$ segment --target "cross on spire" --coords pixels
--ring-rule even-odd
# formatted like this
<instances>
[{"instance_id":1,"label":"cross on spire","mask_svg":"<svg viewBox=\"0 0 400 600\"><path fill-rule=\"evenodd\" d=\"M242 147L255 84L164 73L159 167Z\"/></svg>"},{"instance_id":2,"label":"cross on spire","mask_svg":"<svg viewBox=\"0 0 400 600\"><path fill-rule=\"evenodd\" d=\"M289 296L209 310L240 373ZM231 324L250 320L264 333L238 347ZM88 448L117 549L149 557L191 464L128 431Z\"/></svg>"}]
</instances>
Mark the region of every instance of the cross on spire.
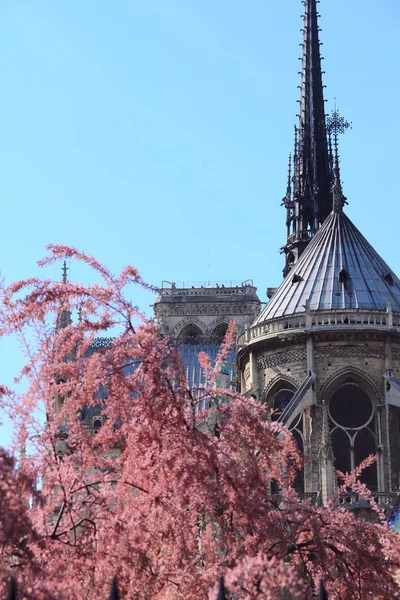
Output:
<instances>
[{"instance_id":1,"label":"cross on spire","mask_svg":"<svg viewBox=\"0 0 400 600\"><path fill-rule=\"evenodd\" d=\"M327 129L329 142L330 154L331 169L333 181L332 185L333 201L333 208L334 212L340 212L347 201L343 193L340 172L339 138L339 134L344 134L347 129L351 127L351 123L341 116L336 106L336 97L335 102L334 109L331 114L327 118ZM333 139L333 149L332 146L332 137Z\"/></svg>"}]
</instances>

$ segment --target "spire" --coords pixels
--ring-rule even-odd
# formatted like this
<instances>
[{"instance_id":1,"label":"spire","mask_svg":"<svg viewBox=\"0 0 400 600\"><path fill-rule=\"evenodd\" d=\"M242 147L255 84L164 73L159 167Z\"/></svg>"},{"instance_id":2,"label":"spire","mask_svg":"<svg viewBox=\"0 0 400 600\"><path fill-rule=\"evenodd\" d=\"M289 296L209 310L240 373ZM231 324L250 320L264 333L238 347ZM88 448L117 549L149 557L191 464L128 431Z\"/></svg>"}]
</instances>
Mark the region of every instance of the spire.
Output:
<instances>
[{"instance_id":1,"label":"spire","mask_svg":"<svg viewBox=\"0 0 400 600\"><path fill-rule=\"evenodd\" d=\"M62 302L61 306L61 310L59 312L57 316L57 320L56 329L59 330L64 328L72 324L71 312L69 308L68 303ZM68 269L66 260L64 260L62 268L62 280L63 284L68 284L68 277L67 273Z\"/></svg>"},{"instance_id":2,"label":"spire","mask_svg":"<svg viewBox=\"0 0 400 600\"><path fill-rule=\"evenodd\" d=\"M67 283L68 277L67 273L68 269L66 260L63 261L62 274L62 280L64 284Z\"/></svg>"},{"instance_id":3,"label":"spire","mask_svg":"<svg viewBox=\"0 0 400 600\"><path fill-rule=\"evenodd\" d=\"M331 177L325 115L318 22L317 0L302 0L305 8L302 49L302 61L299 123L295 128L295 144L292 206L290 210L290 226L286 245L283 249L286 255L285 275L297 260L313 235L332 210Z\"/></svg>"},{"instance_id":4,"label":"spire","mask_svg":"<svg viewBox=\"0 0 400 600\"><path fill-rule=\"evenodd\" d=\"M349 128L351 128L351 124L342 117L336 107L336 97L334 109L327 119L327 128L329 139L330 156L332 179L333 211L337 213L342 211L343 207L347 200L343 193L340 171L339 140L339 134L343 134Z\"/></svg>"},{"instance_id":5,"label":"spire","mask_svg":"<svg viewBox=\"0 0 400 600\"><path fill-rule=\"evenodd\" d=\"M341 212L346 201L346 199L343 194L340 173L340 163L338 149L338 137L336 133L334 141L333 168L333 184L332 188L333 202L333 211L337 213Z\"/></svg>"},{"instance_id":6,"label":"spire","mask_svg":"<svg viewBox=\"0 0 400 600\"><path fill-rule=\"evenodd\" d=\"M286 198L288 202L290 202L292 193L292 186L291 169L292 164L291 166L292 157L290 153L288 161L288 178L287 185Z\"/></svg>"}]
</instances>

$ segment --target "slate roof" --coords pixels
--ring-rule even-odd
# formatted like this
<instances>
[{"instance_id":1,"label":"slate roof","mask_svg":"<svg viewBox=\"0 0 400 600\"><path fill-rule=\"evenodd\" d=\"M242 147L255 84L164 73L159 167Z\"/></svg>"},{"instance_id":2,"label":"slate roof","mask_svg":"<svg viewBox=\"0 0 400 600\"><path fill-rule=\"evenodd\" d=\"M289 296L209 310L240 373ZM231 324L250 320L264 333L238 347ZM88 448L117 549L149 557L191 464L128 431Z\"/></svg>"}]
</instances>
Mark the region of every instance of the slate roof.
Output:
<instances>
[{"instance_id":1,"label":"slate roof","mask_svg":"<svg viewBox=\"0 0 400 600\"><path fill-rule=\"evenodd\" d=\"M312 239L296 264L288 274L267 305L257 318L255 325L268 320L305 311L305 304L308 299L312 310L357 309L386 310L389 298L393 309L400 312L400 280L346 215L343 211L333 211Z\"/></svg>"}]
</instances>

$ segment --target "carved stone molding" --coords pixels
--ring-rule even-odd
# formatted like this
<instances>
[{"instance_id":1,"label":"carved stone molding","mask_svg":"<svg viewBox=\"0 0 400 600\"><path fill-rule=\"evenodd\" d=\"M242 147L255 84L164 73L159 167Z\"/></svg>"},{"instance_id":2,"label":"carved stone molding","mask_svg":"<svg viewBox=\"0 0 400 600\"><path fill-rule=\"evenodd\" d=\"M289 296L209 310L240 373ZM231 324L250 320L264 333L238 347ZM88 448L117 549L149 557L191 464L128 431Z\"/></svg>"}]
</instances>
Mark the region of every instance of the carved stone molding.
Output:
<instances>
[{"instance_id":1,"label":"carved stone molding","mask_svg":"<svg viewBox=\"0 0 400 600\"><path fill-rule=\"evenodd\" d=\"M256 347L258 352L263 352L289 348L294 345L298 346L303 344L305 349L306 344L307 336L303 334L299 335L287 336L280 338L272 338L268 340L263 341L258 345ZM254 351L255 345L250 348Z\"/></svg>"},{"instance_id":2,"label":"carved stone molding","mask_svg":"<svg viewBox=\"0 0 400 600\"><path fill-rule=\"evenodd\" d=\"M271 391L281 383L284 384L288 384L296 390L300 384L297 380L290 376L286 374L277 374L267 385L264 389L261 396L261 401L266 402Z\"/></svg>"},{"instance_id":3,"label":"carved stone molding","mask_svg":"<svg viewBox=\"0 0 400 600\"><path fill-rule=\"evenodd\" d=\"M330 346L316 347L314 355L315 360L320 360L332 358L352 358L356 357L363 358L371 358L384 359L385 355L384 346L347 345L341 346Z\"/></svg>"},{"instance_id":4,"label":"carved stone molding","mask_svg":"<svg viewBox=\"0 0 400 600\"><path fill-rule=\"evenodd\" d=\"M223 316L220 317L215 319L214 319L208 328L208 332L210 333L218 326L222 324L224 324L228 325L230 320L230 319Z\"/></svg>"},{"instance_id":5,"label":"carved stone molding","mask_svg":"<svg viewBox=\"0 0 400 600\"><path fill-rule=\"evenodd\" d=\"M375 377L363 369L352 365L348 365L339 369L324 380L319 387L319 390L317 394L317 402L321 403L322 399L325 399L330 388L335 389L335 381L340 379L344 376L349 375L364 380L369 386L374 397L378 400L383 401L384 396L383 387L381 383L381 378Z\"/></svg>"},{"instance_id":6,"label":"carved stone molding","mask_svg":"<svg viewBox=\"0 0 400 600\"><path fill-rule=\"evenodd\" d=\"M162 306L158 306L155 311L157 316L161 318L181 316L200 316L239 315L245 315L254 316L255 313L253 304L249 305L244 303L236 303L232 304L222 303L197 303L188 303L184 304L173 304Z\"/></svg>"},{"instance_id":7,"label":"carved stone molding","mask_svg":"<svg viewBox=\"0 0 400 600\"><path fill-rule=\"evenodd\" d=\"M332 342L359 342L363 343L374 342L379 342L384 343L387 338L387 333L378 331L348 331L344 330L340 331L328 331L330 330L319 333L313 332L313 339L315 343Z\"/></svg>"},{"instance_id":8,"label":"carved stone molding","mask_svg":"<svg viewBox=\"0 0 400 600\"><path fill-rule=\"evenodd\" d=\"M274 367L280 365L289 363L302 362L306 361L306 349L294 349L292 350L288 349L288 350L261 357L257 362L257 367L259 370L262 369Z\"/></svg>"},{"instance_id":9,"label":"carved stone molding","mask_svg":"<svg viewBox=\"0 0 400 600\"><path fill-rule=\"evenodd\" d=\"M206 330L203 322L199 319L191 317L191 318L184 319L182 320L176 325L171 334L171 339L176 339L184 328L188 325L193 324L197 326L202 332L203 336L207 335L206 334Z\"/></svg>"}]
</instances>

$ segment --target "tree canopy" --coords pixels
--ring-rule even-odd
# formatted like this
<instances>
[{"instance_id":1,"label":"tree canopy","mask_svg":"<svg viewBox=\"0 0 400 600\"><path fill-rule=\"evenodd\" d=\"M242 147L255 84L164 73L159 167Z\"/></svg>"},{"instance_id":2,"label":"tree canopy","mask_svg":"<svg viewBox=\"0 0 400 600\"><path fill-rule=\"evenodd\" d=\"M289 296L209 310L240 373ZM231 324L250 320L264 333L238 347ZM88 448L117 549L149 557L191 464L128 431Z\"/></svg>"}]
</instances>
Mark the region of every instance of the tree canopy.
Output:
<instances>
[{"instance_id":1,"label":"tree canopy","mask_svg":"<svg viewBox=\"0 0 400 600\"><path fill-rule=\"evenodd\" d=\"M66 246L52 246L43 266L67 257L86 262L102 279L102 284L90 285L33 278L4 288L1 315L2 335L18 334L25 343L27 362L19 376L29 382L23 392L2 386L0 406L15 423L18 465L4 450L0 455L0 571L3 597L7 580L14 574L25 598L64 598L80 600L106 598L113 576L117 576L122 598L176 600L215 599L218 579L224 574L227 589L239 600L278 599L283 588L289 590L294 598L314 598L321 577L325 580L329 598L345 600L399 598L400 559L398 538L389 528L365 486L356 481L360 470L344 478L346 489L351 488L368 497L376 514L376 522L361 522L349 511L338 507L337 496L326 506L314 505L298 496L291 486L302 461L290 432L270 418L267 407L218 385L218 376L235 338L234 323L229 328L215 366L203 354L200 358L208 380L195 394L189 390L179 352L158 331L157 324L145 318L125 295L125 287L133 283L145 286L135 268L128 267L117 277L91 257ZM102 425L94 430L82 416L82 410L99 409ZM93 342L100 335L108 335L110 340L93 353ZM207 411L195 411L199 393L210 407ZM79 310L80 318L73 323L69 313ZM271 492L273 482L279 486L279 496Z\"/></svg>"}]
</instances>

